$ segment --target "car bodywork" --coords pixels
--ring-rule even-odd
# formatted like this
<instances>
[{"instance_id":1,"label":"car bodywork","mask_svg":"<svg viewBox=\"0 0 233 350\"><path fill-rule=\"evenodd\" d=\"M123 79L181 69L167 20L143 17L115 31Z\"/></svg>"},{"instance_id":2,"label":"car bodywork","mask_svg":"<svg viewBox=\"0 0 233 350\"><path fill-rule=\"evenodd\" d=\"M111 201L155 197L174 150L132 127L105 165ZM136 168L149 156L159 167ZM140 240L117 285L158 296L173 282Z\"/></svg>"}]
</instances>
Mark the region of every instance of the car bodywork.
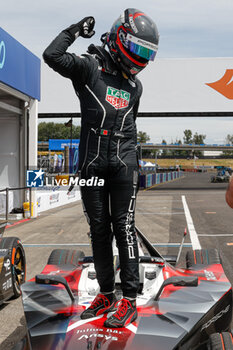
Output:
<instances>
[{"instance_id":1,"label":"car bodywork","mask_svg":"<svg viewBox=\"0 0 233 350\"><path fill-rule=\"evenodd\" d=\"M0 304L9 299L13 296L12 281L11 260L11 253L10 253L8 248L4 249L0 249Z\"/></svg>"},{"instance_id":2,"label":"car bodywork","mask_svg":"<svg viewBox=\"0 0 233 350\"><path fill-rule=\"evenodd\" d=\"M212 183L221 182L229 182L230 176L226 175L215 175L217 176L213 176L211 177L211 181Z\"/></svg>"},{"instance_id":3,"label":"car bodywork","mask_svg":"<svg viewBox=\"0 0 233 350\"><path fill-rule=\"evenodd\" d=\"M230 168L224 168L220 169L222 170L218 169L217 175L211 176L211 181L212 183L221 182L229 182L230 177L230 173L231 173L228 169Z\"/></svg>"},{"instance_id":4,"label":"car bodywork","mask_svg":"<svg viewBox=\"0 0 233 350\"><path fill-rule=\"evenodd\" d=\"M25 270L26 262L24 250L21 242L19 238L15 237L9 237L3 238L3 235L6 224L6 222L1 222L0 225L0 305L4 303L7 300L13 297L17 297L21 295L20 286L25 280Z\"/></svg>"},{"instance_id":5,"label":"car bodywork","mask_svg":"<svg viewBox=\"0 0 233 350\"><path fill-rule=\"evenodd\" d=\"M166 350L173 349L204 349L210 334L230 329L232 313L232 287L225 274L221 264L209 264L197 266L190 268L179 268L175 266L174 259L161 256L138 229L138 236L140 256L140 280L141 286L137 299L138 318L131 324L124 328L111 329L103 326L107 314L84 320L80 319L81 312L88 307L99 291L99 286L96 279L94 266L92 257L85 257L76 265L69 264L63 265L46 265L43 271L35 278L22 285L22 293L24 310L28 329L27 340L22 343L22 349L42 350L61 349L109 349L113 350L128 349ZM118 250L113 242L114 259L116 275L116 291L118 298L122 297L120 287Z\"/></svg>"}]
</instances>

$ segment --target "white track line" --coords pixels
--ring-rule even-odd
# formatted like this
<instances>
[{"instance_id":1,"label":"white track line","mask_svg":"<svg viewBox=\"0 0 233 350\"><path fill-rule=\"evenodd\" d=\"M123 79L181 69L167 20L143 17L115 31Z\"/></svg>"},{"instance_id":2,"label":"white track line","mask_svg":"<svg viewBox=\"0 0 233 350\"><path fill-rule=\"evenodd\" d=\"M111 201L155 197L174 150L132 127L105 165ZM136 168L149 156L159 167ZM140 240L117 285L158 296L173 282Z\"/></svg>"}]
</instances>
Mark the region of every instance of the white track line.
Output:
<instances>
[{"instance_id":1,"label":"white track line","mask_svg":"<svg viewBox=\"0 0 233 350\"><path fill-rule=\"evenodd\" d=\"M198 234L199 237L232 237L233 235L233 234Z\"/></svg>"},{"instance_id":2,"label":"white track line","mask_svg":"<svg viewBox=\"0 0 233 350\"><path fill-rule=\"evenodd\" d=\"M137 211L136 209L136 215L183 215L183 212L145 212Z\"/></svg>"},{"instance_id":3,"label":"white track line","mask_svg":"<svg viewBox=\"0 0 233 350\"><path fill-rule=\"evenodd\" d=\"M35 248L46 247L61 247L68 246L66 247L73 246L79 246L88 247L91 245L88 243L63 243L61 244L57 243L49 244L44 243L38 244L32 244L28 243L24 244L23 242L23 246L28 248L29 247ZM180 243L150 243L154 246L165 247L179 247L180 245ZM188 247L192 246L191 243L184 243L183 247Z\"/></svg>"},{"instance_id":4,"label":"white track line","mask_svg":"<svg viewBox=\"0 0 233 350\"><path fill-rule=\"evenodd\" d=\"M201 249L201 246L198 238L197 233L195 229L191 215L187 204L185 196L183 194L182 199L182 201L184 209L186 219L189 233L190 235L191 242L192 244L193 250L197 249Z\"/></svg>"},{"instance_id":5,"label":"white track line","mask_svg":"<svg viewBox=\"0 0 233 350\"><path fill-rule=\"evenodd\" d=\"M170 204L171 200L169 199L165 200L155 199L150 199L148 200L146 199L146 203L149 202L157 202L159 204L162 202L169 202ZM138 196L137 199L137 203L140 202L145 203L145 200L138 199L142 197L142 196ZM172 202L180 202L183 200L172 200ZM149 198L148 197L148 196L144 196L145 198Z\"/></svg>"}]
</instances>

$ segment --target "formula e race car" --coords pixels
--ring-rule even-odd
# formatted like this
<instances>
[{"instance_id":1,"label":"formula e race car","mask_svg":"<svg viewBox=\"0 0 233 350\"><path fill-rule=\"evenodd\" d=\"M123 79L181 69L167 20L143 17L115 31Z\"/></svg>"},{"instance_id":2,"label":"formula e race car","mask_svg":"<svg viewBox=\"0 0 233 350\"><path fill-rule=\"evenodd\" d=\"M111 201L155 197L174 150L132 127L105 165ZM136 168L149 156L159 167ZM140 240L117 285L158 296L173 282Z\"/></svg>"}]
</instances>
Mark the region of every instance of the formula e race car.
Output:
<instances>
[{"instance_id":1,"label":"formula e race car","mask_svg":"<svg viewBox=\"0 0 233 350\"><path fill-rule=\"evenodd\" d=\"M26 261L25 257L25 253L21 242L19 238L15 237L10 237L2 238L3 234L6 223L0 223L0 305L5 301L11 298L18 298L21 294L20 286L25 280Z\"/></svg>"},{"instance_id":2,"label":"formula e race car","mask_svg":"<svg viewBox=\"0 0 233 350\"><path fill-rule=\"evenodd\" d=\"M218 172L217 175L213 176L211 176L211 182L214 183L225 182L229 182L230 176L230 175L227 171L227 173Z\"/></svg>"},{"instance_id":3,"label":"formula e race car","mask_svg":"<svg viewBox=\"0 0 233 350\"><path fill-rule=\"evenodd\" d=\"M19 343L15 349L20 350L48 350L103 349L116 350L129 349L133 350L206 349L233 349L232 338L230 331L232 312L232 287L224 273L217 249L188 251L186 257L186 268L177 268L177 256L162 256L137 228L137 233L140 256L140 288L137 299L138 318L132 323L123 328L104 328L104 322L110 313L83 320L79 317L83 310L88 307L99 291L92 256L84 256L84 252L77 250L55 249L51 254L43 271L33 279L22 285L22 297L28 332L27 336ZM119 274L120 270L119 263L118 250L113 238L113 247L117 299L122 297Z\"/></svg>"}]
</instances>

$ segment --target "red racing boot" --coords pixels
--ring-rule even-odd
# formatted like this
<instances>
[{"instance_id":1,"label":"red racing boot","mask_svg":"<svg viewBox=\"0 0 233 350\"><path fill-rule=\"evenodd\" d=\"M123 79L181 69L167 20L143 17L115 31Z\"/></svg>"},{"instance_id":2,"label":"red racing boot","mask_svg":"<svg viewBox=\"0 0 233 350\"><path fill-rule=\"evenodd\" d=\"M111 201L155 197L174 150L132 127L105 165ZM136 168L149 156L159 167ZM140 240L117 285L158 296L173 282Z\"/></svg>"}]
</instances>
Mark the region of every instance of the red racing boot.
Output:
<instances>
[{"instance_id":1,"label":"red racing boot","mask_svg":"<svg viewBox=\"0 0 233 350\"><path fill-rule=\"evenodd\" d=\"M105 327L113 328L124 327L128 325L134 321L137 317L136 300L136 299L132 300L125 298L124 298L119 301L119 305L117 311L106 320L104 324Z\"/></svg>"},{"instance_id":2,"label":"red racing boot","mask_svg":"<svg viewBox=\"0 0 233 350\"><path fill-rule=\"evenodd\" d=\"M90 306L90 307L83 311L79 318L84 319L91 318L93 317L116 310L115 304L117 301L116 297L114 293L104 295L104 294L99 293L93 301Z\"/></svg>"}]
</instances>

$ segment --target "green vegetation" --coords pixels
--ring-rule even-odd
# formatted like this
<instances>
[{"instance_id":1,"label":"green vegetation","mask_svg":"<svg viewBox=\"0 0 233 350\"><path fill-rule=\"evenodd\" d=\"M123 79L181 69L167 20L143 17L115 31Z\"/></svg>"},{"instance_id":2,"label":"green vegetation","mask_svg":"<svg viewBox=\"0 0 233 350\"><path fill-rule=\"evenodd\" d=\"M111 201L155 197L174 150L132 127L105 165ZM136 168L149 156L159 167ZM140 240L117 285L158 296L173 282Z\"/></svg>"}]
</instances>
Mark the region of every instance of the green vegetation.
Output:
<instances>
[{"instance_id":1,"label":"green vegetation","mask_svg":"<svg viewBox=\"0 0 233 350\"><path fill-rule=\"evenodd\" d=\"M184 132L183 140L183 144L204 144L204 141L207 135L199 134L196 131L194 135L190 129L185 129ZM185 157L193 157L194 155L199 157L201 156L203 152L194 150L196 151L174 150L163 150L162 152L162 156L175 156L180 157L178 156ZM171 144L182 144L181 140L176 139L176 141L175 142L171 142ZM166 140L163 139L162 142L163 143L167 144Z\"/></svg>"},{"instance_id":2,"label":"green vegetation","mask_svg":"<svg viewBox=\"0 0 233 350\"><path fill-rule=\"evenodd\" d=\"M71 133L71 123L66 126L64 126L66 125L61 123L47 122L43 122L38 125L38 141L47 141L50 139L70 139ZM75 139L79 139L80 137L80 126L74 126L73 124L72 129L72 138Z\"/></svg>"},{"instance_id":3,"label":"green vegetation","mask_svg":"<svg viewBox=\"0 0 233 350\"><path fill-rule=\"evenodd\" d=\"M186 160L188 159L157 159L157 164L162 167L173 167L177 165L179 165L183 167L188 167L193 168L195 164L195 166L199 167L204 166L224 166L233 168L233 159L196 159L194 164L194 160L192 159ZM143 158L144 161L148 161L154 163L155 163L155 160L147 158Z\"/></svg>"},{"instance_id":4,"label":"green vegetation","mask_svg":"<svg viewBox=\"0 0 233 350\"><path fill-rule=\"evenodd\" d=\"M226 138L225 143L228 144L233 145L233 135L228 134ZM233 152L229 151L226 151L222 153L225 155L228 156L233 156Z\"/></svg>"},{"instance_id":5,"label":"green vegetation","mask_svg":"<svg viewBox=\"0 0 233 350\"><path fill-rule=\"evenodd\" d=\"M150 139L149 135L145 132L139 131L137 134L137 141L140 143L145 143L150 140Z\"/></svg>"}]
</instances>

